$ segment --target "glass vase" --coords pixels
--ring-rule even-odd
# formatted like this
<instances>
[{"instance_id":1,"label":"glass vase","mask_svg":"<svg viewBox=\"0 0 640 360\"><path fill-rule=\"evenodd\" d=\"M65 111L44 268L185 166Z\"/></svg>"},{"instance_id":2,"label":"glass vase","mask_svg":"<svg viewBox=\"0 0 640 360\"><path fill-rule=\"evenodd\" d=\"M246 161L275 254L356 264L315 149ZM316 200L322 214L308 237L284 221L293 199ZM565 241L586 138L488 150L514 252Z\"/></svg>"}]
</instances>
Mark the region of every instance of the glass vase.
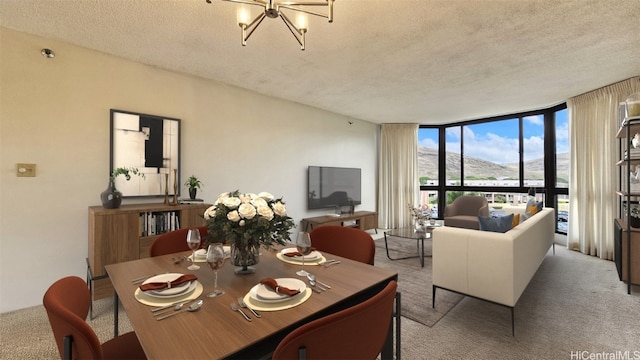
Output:
<instances>
[{"instance_id":1,"label":"glass vase","mask_svg":"<svg viewBox=\"0 0 640 360\"><path fill-rule=\"evenodd\" d=\"M259 263L260 246L256 244L239 245L235 242L232 242L230 252L230 263L235 266L239 267L233 271L238 275L255 273L255 268L251 266Z\"/></svg>"}]
</instances>

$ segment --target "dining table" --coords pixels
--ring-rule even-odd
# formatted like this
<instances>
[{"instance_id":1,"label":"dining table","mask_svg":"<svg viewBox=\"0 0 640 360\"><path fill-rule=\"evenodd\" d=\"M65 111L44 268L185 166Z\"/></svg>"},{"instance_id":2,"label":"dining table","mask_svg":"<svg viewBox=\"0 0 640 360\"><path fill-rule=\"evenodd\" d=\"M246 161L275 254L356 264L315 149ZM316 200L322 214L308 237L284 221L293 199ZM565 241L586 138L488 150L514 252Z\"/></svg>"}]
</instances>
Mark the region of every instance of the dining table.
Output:
<instances>
[{"instance_id":1,"label":"dining table","mask_svg":"<svg viewBox=\"0 0 640 360\"><path fill-rule=\"evenodd\" d=\"M309 322L350 307L371 297L380 291L392 280L397 281L397 272L325 253L317 261L305 261L304 269L315 275L317 281L330 287L321 292L311 291L307 277L299 277L296 272L302 268L302 263L284 256L282 250L289 251L293 244L261 250L258 264L254 265L255 272L251 274L235 274L236 267L227 261L218 272L218 289L224 291L222 295L211 298L205 296L214 290L214 273L205 262L199 262L200 269L191 271L186 268L192 263L184 259L190 252L171 254L106 265L105 268L114 287L114 335L118 334L118 302L122 305L148 359L216 359L220 358L239 359L268 358L283 338L293 330ZM139 289L140 283L133 280L166 273L173 274L194 274L197 278L197 286L190 297L204 300L202 307L196 311L183 311L158 321L151 310L156 306L173 303L177 298L145 298ZM304 281L306 288L302 294L297 295L297 300L274 304L255 301L255 291L261 279L272 278L277 280L298 279ZM381 355L381 359L393 359L394 348L393 344L394 322L390 321L388 336ZM232 310L231 304L238 304L238 298L244 298L262 317L257 317L246 308L240 308L250 317L251 321L246 320L239 312ZM326 260L338 260L337 264L330 266L322 266ZM396 352L399 351L399 342L396 338ZM162 313L175 311L171 307Z\"/></svg>"}]
</instances>

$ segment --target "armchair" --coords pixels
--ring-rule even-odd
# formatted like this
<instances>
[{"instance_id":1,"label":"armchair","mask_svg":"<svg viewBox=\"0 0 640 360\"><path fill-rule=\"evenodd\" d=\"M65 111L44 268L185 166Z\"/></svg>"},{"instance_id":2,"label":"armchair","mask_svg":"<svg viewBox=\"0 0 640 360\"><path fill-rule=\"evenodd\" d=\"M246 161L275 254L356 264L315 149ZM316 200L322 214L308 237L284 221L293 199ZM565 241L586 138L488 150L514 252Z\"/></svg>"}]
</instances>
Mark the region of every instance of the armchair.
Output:
<instances>
[{"instance_id":1,"label":"armchair","mask_svg":"<svg viewBox=\"0 0 640 360\"><path fill-rule=\"evenodd\" d=\"M457 198L450 204L445 207L444 216L444 225L454 227L473 229L479 230L479 223L478 216L489 216L489 208L487 200L482 196L461 196Z\"/></svg>"}]
</instances>

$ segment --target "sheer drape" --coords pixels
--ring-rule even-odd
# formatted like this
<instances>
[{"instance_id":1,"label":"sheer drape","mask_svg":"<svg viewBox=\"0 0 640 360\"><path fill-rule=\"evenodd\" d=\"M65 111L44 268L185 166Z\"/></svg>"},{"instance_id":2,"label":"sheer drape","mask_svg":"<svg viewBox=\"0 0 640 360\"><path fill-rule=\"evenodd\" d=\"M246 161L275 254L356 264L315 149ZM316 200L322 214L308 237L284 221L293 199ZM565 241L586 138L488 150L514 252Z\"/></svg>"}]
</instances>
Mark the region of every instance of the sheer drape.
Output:
<instances>
[{"instance_id":1,"label":"sheer drape","mask_svg":"<svg viewBox=\"0 0 640 360\"><path fill-rule=\"evenodd\" d=\"M419 189L417 152L418 124L382 124L380 140L379 174L380 178L379 187L379 226L383 228L396 228L411 225L411 216L408 210L408 204L416 204L419 198Z\"/></svg>"},{"instance_id":2,"label":"sheer drape","mask_svg":"<svg viewBox=\"0 0 640 360\"><path fill-rule=\"evenodd\" d=\"M617 197L615 192L617 185L617 147L616 134L618 127L618 105L632 93L640 90L640 78L636 77L569 99L567 103L569 114L570 157L569 210L568 247L586 254L597 256L604 259L612 260L614 251L613 237L614 233L613 221L617 213Z\"/></svg>"}]
</instances>

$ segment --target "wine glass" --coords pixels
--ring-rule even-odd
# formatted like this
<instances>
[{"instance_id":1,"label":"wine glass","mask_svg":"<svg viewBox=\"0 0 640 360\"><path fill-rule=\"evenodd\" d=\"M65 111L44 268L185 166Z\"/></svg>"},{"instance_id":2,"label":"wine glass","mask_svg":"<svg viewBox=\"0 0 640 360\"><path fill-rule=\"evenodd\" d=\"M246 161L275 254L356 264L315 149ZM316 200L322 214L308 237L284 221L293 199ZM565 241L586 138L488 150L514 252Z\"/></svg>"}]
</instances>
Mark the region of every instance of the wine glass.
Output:
<instances>
[{"instance_id":1,"label":"wine glass","mask_svg":"<svg viewBox=\"0 0 640 360\"><path fill-rule=\"evenodd\" d=\"M201 241L200 234L199 230L197 228L193 228L188 230L187 239L187 243L189 247L192 251L192 264L186 269L193 270L197 270L201 268L195 264L196 257L195 252L200 246Z\"/></svg>"},{"instance_id":2,"label":"wine glass","mask_svg":"<svg viewBox=\"0 0 640 360\"><path fill-rule=\"evenodd\" d=\"M299 232L296 242L296 247L299 253L302 254L302 266L301 270L300 270L295 273L299 276L307 276L309 273L304 270L305 256L311 252L311 240L308 232Z\"/></svg>"},{"instance_id":3,"label":"wine glass","mask_svg":"<svg viewBox=\"0 0 640 360\"><path fill-rule=\"evenodd\" d=\"M225 260L225 255L223 245L222 243L213 243L209 245L207 252L206 260L211 269L214 271L214 290L206 297L215 297L223 294L225 292L217 289L218 271L224 264Z\"/></svg>"}]
</instances>

